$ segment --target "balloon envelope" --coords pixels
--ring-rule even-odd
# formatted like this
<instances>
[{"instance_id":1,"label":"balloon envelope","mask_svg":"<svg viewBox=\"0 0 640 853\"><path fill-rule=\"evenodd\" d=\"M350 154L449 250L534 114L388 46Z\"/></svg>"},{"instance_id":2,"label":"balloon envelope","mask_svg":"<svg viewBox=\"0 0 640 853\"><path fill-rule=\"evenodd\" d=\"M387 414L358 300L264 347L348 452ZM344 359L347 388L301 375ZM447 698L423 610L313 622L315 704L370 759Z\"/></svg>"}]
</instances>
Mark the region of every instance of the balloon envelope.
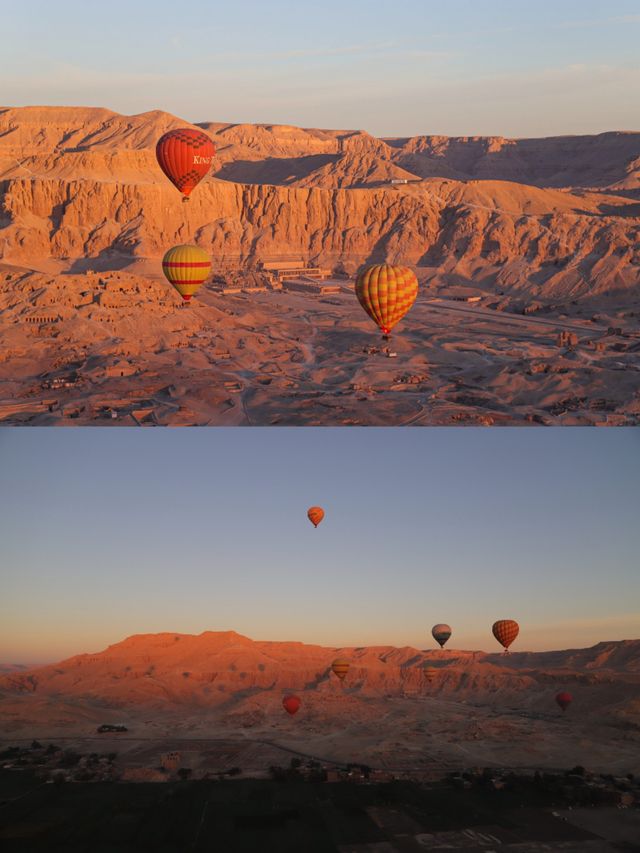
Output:
<instances>
[{"instance_id":1,"label":"balloon envelope","mask_svg":"<svg viewBox=\"0 0 640 853\"><path fill-rule=\"evenodd\" d=\"M190 245L180 245L168 250L163 259L162 265L164 275L182 297L184 301L188 302L208 276L212 265L209 256L200 248Z\"/></svg>"},{"instance_id":2,"label":"balloon envelope","mask_svg":"<svg viewBox=\"0 0 640 853\"><path fill-rule=\"evenodd\" d=\"M335 675L342 681L346 676L348 672L350 665L349 661L343 658L338 658L333 661L332 666L332 670Z\"/></svg>"},{"instance_id":3,"label":"balloon envelope","mask_svg":"<svg viewBox=\"0 0 640 853\"><path fill-rule=\"evenodd\" d=\"M317 527L324 517L324 510L320 507L314 506L309 508L307 514L309 519L313 524L317 529Z\"/></svg>"},{"instance_id":4,"label":"balloon envelope","mask_svg":"<svg viewBox=\"0 0 640 853\"><path fill-rule=\"evenodd\" d=\"M407 313L415 301L418 290L418 281L412 270L404 266L393 266L386 264L368 266L358 274L356 285L356 295L365 312L372 318L386 336L391 330Z\"/></svg>"},{"instance_id":5,"label":"balloon envelope","mask_svg":"<svg viewBox=\"0 0 640 853\"><path fill-rule=\"evenodd\" d=\"M436 675L436 669L428 664L424 664L423 668L423 672L424 676L429 682L433 681Z\"/></svg>"},{"instance_id":6,"label":"balloon envelope","mask_svg":"<svg viewBox=\"0 0 640 853\"><path fill-rule=\"evenodd\" d=\"M284 708L288 714L292 715L296 714L301 704L301 700L297 696L293 695L288 695L284 697L282 704Z\"/></svg>"},{"instance_id":7,"label":"balloon envelope","mask_svg":"<svg viewBox=\"0 0 640 853\"><path fill-rule=\"evenodd\" d=\"M166 132L156 144L156 157L162 171L184 196L188 197L195 187L209 171L215 154L215 147L208 135L201 131L193 128L180 128Z\"/></svg>"},{"instance_id":8,"label":"balloon envelope","mask_svg":"<svg viewBox=\"0 0 640 853\"><path fill-rule=\"evenodd\" d=\"M498 620L493 624L492 629L493 634L497 641L507 650L518 635L519 631L519 626L517 622L513 620Z\"/></svg>"},{"instance_id":9,"label":"balloon envelope","mask_svg":"<svg viewBox=\"0 0 640 853\"><path fill-rule=\"evenodd\" d=\"M561 691L556 695L555 700L562 710L564 712L571 703L573 699L572 695L566 691Z\"/></svg>"},{"instance_id":10,"label":"balloon envelope","mask_svg":"<svg viewBox=\"0 0 640 853\"><path fill-rule=\"evenodd\" d=\"M439 623L432 628L432 635L442 648L450 637L452 632L450 626L444 623Z\"/></svg>"}]
</instances>

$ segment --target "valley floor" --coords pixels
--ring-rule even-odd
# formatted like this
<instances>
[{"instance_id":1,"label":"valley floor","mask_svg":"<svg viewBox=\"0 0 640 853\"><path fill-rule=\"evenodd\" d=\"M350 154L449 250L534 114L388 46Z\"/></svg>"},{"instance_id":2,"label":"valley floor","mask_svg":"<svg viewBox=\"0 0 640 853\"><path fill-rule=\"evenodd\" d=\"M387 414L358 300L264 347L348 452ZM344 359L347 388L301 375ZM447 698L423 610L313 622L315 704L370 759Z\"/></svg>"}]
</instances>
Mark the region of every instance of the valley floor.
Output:
<instances>
[{"instance_id":1,"label":"valley floor","mask_svg":"<svg viewBox=\"0 0 640 853\"><path fill-rule=\"evenodd\" d=\"M406 782L366 785L306 782L296 779L277 781L255 780L184 782L161 784L102 783L44 784L28 772L0 771L0 839L5 853L54 850L131 853L149 850L158 853L223 850L227 853L247 851L362 853L418 853L423 850L486 851L496 849L521 853L556 850L572 853L608 853L618 850L637 851L638 809L566 807L574 796L551 781L542 783L514 777L506 789L496 790L476 776L467 789L459 789L444 781L430 787Z\"/></svg>"},{"instance_id":2,"label":"valley floor","mask_svg":"<svg viewBox=\"0 0 640 853\"><path fill-rule=\"evenodd\" d=\"M6 284L2 295L6 328L0 372L0 423L42 425L467 425L635 425L640 423L640 338L634 304L566 305L561 310L526 315L496 310L486 304L470 305L447 299L435 291L423 293L388 345L357 303L351 283L330 299L287 292L221 294L205 287L191 306L183 310L157 281L119 272L120 287L143 294L114 309L89 301L63 312L56 323L25 323L25 303L16 301ZM66 288L94 287L77 276L63 276ZM37 320L46 309L29 309ZM560 334L573 337L573 343L561 342Z\"/></svg>"}]
</instances>

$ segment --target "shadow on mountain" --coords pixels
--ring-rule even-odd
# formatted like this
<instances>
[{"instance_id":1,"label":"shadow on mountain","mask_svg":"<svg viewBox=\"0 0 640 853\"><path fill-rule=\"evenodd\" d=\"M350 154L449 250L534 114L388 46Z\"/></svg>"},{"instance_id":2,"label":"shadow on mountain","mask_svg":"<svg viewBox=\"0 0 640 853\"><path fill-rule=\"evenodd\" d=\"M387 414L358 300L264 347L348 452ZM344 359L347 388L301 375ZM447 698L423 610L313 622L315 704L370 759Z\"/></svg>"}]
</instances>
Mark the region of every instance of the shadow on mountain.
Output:
<instances>
[{"instance_id":1,"label":"shadow on mountain","mask_svg":"<svg viewBox=\"0 0 640 853\"><path fill-rule=\"evenodd\" d=\"M257 161L239 160L225 165L214 176L227 181L248 184L291 184L306 177L318 169L331 163L335 163L340 159L340 155L319 154L293 158L276 158L272 157Z\"/></svg>"}]
</instances>

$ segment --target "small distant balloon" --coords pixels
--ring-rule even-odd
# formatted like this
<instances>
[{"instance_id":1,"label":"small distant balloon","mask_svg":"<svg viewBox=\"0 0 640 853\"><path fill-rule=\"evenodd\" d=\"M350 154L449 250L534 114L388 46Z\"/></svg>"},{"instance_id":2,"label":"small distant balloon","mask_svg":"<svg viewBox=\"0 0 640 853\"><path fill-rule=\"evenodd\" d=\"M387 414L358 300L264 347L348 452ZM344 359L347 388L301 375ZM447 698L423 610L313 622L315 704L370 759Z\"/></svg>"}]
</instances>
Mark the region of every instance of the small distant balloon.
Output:
<instances>
[{"instance_id":1,"label":"small distant balloon","mask_svg":"<svg viewBox=\"0 0 640 853\"><path fill-rule=\"evenodd\" d=\"M185 200L210 169L215 153L215 148L214 144L207 134L194 128L179 128L167 132L161 137L156 146L156 157L162 171L183 195Z\"/></svg>"},{"instance_id":2,"label":"small distant balloon","mask_svg":"<svg viewBox=\"0 0 640 853\"><path fill-rule=\"evenodd\" d=\"M432 682L435 678L437 673L435 668L426 663L423 666L423 674L427 681Z\"/></svg>"},{"instance_id":3,"label":"small distant balloon","mask_svg":"<svg viewBox=\"0 0 640 853\"><path fill-rule=\"evenodd\" d=\"M519 634L519 626L517 622L513 620L497 620L492 627L492 631L495 638L504 648L506 654L510 646Z\"/></svg>"},{"instance_id":4,"label":"small distant balloon","mask_svg":"<svg viewBox=\"0 0 640 853\"><path fill-rule=\"evenodd\" d=\"M572 696L569 692L565 691L561 691L556 695L555 700L564 713L573 700Z\"/></svg>"},{"instance_id":5,"label":"small distant balloon","mask_svg":"<svg viewBox=\"0 0 640 853\"><path fill-rule=\"evenodd\" d=\"M334 660L331 667L334 674L342 681L344 680L347 674L350 667L350 662L343 658L339 658Z\"/></svg>"},{"instance_id":6,"label":"small distant balloon","mask_svg":"<svg viewBox=\"0 0 640 853\"><path fill-rule=\"evenodd\" d=\"M412 270L404 266L394 266L387 264L368 266L360 272L356 281L356 295L362 307L380 328L385 337L389 335L393 327L405 316L415 301L418 291L418 281Z\"/></svg>"},{"instance_id":7,"label":"small distant balloon","mask_svg":"<svg viewBox=\"0 0 640 853\"><path fill-rule=\"evenodd\" d=\"M324 510L318 506L314 506L309 508L307 512L307 516L316 529L324 517Z\"/></svg>"},{"instance_id":8,"label":"small distant balloon","mask_svg":"<svg viewBox=\"0 0 640 853\"><path fill-rule=\"evenodd\" d=\"M183 301L187 304L210 274L212 263L206 252L194 245L179 245L167 251L162 262L163 273L167 279L182 297Z\"/></svg>"},{"instance_id":9,"label":"small distant balloon","mask_svg":"<svg viewBox=\"0 0 640 853\"><path fill-rule=\"evenodd\" d=\"M432 629L432 636L439 644L442 649L452 634L452 630L450 626L444 623L438 623Z\"/></svg>"},{"instance_id":10,"label":"small distant balloon","mask_svg":"<svg viewBox=\"0 0 640 853\"><path fill-rule=\"evenodd\" d=\"M299 709L301 705L301 700L295 695L288 695L284 697L282 704L284 708L289 715L295 715Z\"/></svg>"}]
</instances>

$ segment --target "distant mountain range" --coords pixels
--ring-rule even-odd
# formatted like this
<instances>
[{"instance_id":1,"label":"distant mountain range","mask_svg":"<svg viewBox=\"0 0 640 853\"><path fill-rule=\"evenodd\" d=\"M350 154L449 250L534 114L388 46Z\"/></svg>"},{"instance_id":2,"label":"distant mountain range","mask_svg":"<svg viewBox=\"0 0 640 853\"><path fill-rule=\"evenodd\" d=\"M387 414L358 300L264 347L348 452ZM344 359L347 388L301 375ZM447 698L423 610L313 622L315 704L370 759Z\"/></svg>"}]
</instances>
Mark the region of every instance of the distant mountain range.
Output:
<instances>
[{"instance_id":1,"label":"distant mountain range","mask_svg":"<svg viewBox=\"0 0 640 853\"><path fill-rule=\"evenodd\" d=\"M605 692L610 684L624 685L640 696L640 640L600 643L588 649L546 652L513 652L508 655L450 649L422 651L411 647L376 646L352 648L330 648L293 642L254 641L234 632L207 632L197 635L166 633L131 636L99 653L78 655L61 662L24 671L20 669L0 675L0 693L85 699L119 707L142 705L199 705L214 706L260 694L293 690L320 694L344 688L349 694L367 697L421 695L476 695L485 699L496 693L506 696L552 689L554 683ZM335 657L345 657L351 666L342 686L331 670L331 664ZM426 663L435 669L433 680L427 680L422 669Z\"/></svg>"},{"instance_id":2,"label":"distant mountain range","mask_svg":"<svg viewBox=\"0 0 640 853\"><path fill-rule=\"evenodd\" d=\"M155 163L155 143L165 131L188 123L160 110L129 117L98 108L26 107L0 109L0 260L37 268L52 259L67 269L122 267L130 259L161 256L167 247L189 239L219 258L237 258L246 266L268 258L300 256L322 265L353 272L361 263L386 260L433 268L457 281L492 280L497 288L524 291L537 298L564 298L631 288L640 282L640 133L614 132L591 136L512 140L496 137L419 137L380 140L362 131L305 129L276 125L232 125L207 121L198 125L212 136L218 151L214 169L185 206Z\"/></svg>"}]
</instances>

